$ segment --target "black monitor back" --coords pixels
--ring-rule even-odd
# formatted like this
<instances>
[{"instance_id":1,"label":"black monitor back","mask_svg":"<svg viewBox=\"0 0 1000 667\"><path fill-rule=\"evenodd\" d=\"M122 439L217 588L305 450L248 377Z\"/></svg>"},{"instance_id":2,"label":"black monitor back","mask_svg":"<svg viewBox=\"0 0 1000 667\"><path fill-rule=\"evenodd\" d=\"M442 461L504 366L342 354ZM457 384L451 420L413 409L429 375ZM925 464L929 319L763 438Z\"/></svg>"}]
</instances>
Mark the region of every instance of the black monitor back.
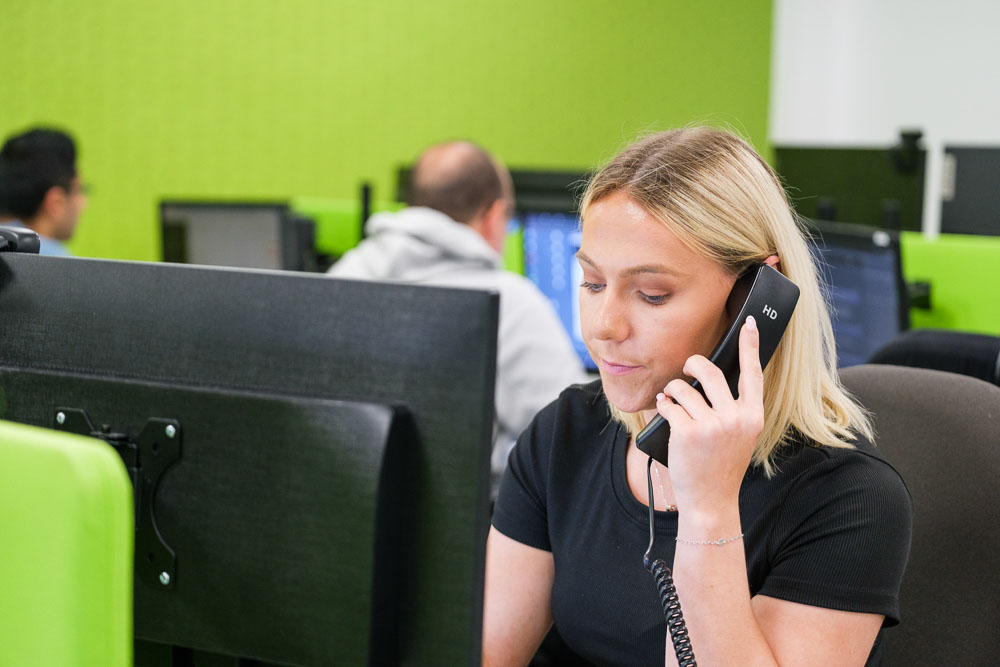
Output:
<instances>
[{"instance_id":1,"label":"black monitor back","mask_svg":"<svg viewBox=\"0 0 1000 667\"><path fill-rule=\"evenodd\" d=\"M968 147L946 146L944 155L941 218L941 233L988 235L1000 236L1000 147Z\"/></svg>"},{"instance_id":2,"label":"black monitor back","mask_svg":"<svg viewBox=\"0 0 1000 667\"><path fill-rule=\"evenodd\" d=\"M0 418L54 427L60 408L84 408L95 422L134 436L152 418L177 419L183 439L179 460L164 473L153 505L162 535L176 553L176 576L169 591L141 568L137 541L136 634L150 646L176 647L154 656L177 658L180 646L210 655L242 656L273 664L477 664L479 659L485 536L488 525L488 467L492 422L498 296L482 292L344 281L308 275L5 254L0 267ZM379 554L380 535L368 520L377 514L397 529L393 551ZM375 650L368 639L327 643L318 638L363 635L366 626L380 644ZM306 583L294 569L317 573L308 599L294 599ZM366 581L343 588L345 568ZM247 645L248 627L266 635ZM372 418L366 425L357 422L359 412ZM324 567L341 575L319 575Z\"/></svg>"},{"instance_id":3,"label":"black monitor back","mask_svg":"<svg viewBox=\"0 0 1000 667\"><path fill-rule=\"evenodd\" d=\"M782 178L790 199L798 214L806 218L867 225L887 229L919 231L922 227L923 199L926 155L924 149L904 147L858 148L791 146L775 146L775 169Z\"/></svg>"}]
</instances>

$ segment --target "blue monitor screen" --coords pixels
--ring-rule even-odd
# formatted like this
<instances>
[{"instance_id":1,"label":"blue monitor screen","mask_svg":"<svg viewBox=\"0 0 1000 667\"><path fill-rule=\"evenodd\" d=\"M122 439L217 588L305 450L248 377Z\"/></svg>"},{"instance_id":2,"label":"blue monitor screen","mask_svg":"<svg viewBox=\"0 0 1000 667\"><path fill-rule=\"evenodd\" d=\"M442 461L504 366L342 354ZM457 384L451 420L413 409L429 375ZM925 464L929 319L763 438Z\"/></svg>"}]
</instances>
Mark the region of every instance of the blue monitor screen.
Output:
<instances>
[{"instance_id":1,"label":"blue monitor screen","mask_svg":"<svg viewBox=\"0 0 1000 667\"><path fill-rule=\"evenodd\" d=\"M598 370L587 351L581 335L578 292L582 279L582 273L575 255L580 246L579 217L572 213L524 212L521 216L523 226L524 274L549 298L568 333L581 360L588 370Z\"/></svg>"},{"instance_id":2,"label":"blue monitor screen","mask_svg":"<svg viewBox=\"0 0 1000 667\"><path fill-rule=\"evenodd\" d=\"M838 365L843 367L865 363L878 348L894 338L908 325L908 306L902 281L898 240L885 231L872 230L850 234L821 229L821 238L813 245L820 261L821 271L830 289L831 313L837 349Z\"/></svg>"}]
</instances>

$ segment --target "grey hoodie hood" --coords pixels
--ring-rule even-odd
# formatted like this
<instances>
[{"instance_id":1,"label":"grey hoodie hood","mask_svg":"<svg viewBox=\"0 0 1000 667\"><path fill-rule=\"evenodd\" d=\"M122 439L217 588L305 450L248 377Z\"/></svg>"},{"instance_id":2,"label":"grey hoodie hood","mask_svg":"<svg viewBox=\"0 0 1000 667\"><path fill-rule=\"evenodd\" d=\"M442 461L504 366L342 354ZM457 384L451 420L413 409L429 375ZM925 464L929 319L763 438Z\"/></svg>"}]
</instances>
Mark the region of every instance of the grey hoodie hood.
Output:
<instances>
[{"instance_id":1,"label":"grey hoodie hood","mask_svg":"<svg viewBox=\"0 0 1000 667\"><path fill-rule=\"evenodd\" d=\"M501 257L476 230L464 224L455 222L443 213L425 207L411 207L395 213L379 213L370 218L366 227L368 237L363 245L350 252L342 259L374 280L426 282L444 273L453 273L456 269L479 270L500 268Z\"/></svg>"}]
</instances>

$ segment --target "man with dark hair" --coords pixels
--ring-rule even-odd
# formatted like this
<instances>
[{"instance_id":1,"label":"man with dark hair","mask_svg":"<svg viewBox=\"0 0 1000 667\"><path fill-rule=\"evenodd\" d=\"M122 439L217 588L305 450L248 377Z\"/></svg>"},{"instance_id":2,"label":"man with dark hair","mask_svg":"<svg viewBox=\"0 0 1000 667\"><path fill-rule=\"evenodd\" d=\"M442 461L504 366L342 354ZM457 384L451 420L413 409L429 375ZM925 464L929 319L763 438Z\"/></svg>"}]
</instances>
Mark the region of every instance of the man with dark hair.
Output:
<instances>
[{"instance_id":1,"label":"man with dark hair","mask_svg":"<svg viewBox=\"0 0 1000 667\"><path fill-rule=\"evenodd\" d=\"M400 212L375 214L367 224L368 237L336 263L328 273L336 277L491 290L500 294L496 396L496 427L492 463L494 496L513 442L537 412L569 385L587 380L582 365L550 302L527 278L501 269L501 255L507 224L513 212L513 188L509 172L482 148L470 142L449 142L426 149L412 169L408 207Z\"/></svg>"},{"instance_id":2,"label":"man with dark hair","mask_svg":"<svg viewBox=\"0 0 1000 667\"><path fill-rule=\"evenodd\" d=\"M0 224L22 225L40 234L40 254L70 255L63 243L72 237L80 214L86 205L86 195L76 167L76 149L72 138L64 132L51 129L34 129L8 138L0 150Z\"/></svg>"}]
</instances>

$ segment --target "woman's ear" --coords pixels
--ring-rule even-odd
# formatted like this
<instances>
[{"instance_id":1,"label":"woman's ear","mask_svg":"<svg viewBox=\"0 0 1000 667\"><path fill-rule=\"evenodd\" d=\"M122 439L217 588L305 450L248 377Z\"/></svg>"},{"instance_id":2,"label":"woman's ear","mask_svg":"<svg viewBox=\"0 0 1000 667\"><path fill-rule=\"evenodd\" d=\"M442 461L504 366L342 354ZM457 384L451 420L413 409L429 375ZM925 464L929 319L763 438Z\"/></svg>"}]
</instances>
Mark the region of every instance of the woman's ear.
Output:
<instances>
[{"instance_id":1,"label":"woman's ear","mask_svg":"<svg viewBox=\"0 0 1000 667\"><path fill-rule=\"evenodd\" d=\"M764 263L779 271L780 273L780 262L779 258L776 254L772 254L764 260Z\"/></svg>"}]
</instances>

